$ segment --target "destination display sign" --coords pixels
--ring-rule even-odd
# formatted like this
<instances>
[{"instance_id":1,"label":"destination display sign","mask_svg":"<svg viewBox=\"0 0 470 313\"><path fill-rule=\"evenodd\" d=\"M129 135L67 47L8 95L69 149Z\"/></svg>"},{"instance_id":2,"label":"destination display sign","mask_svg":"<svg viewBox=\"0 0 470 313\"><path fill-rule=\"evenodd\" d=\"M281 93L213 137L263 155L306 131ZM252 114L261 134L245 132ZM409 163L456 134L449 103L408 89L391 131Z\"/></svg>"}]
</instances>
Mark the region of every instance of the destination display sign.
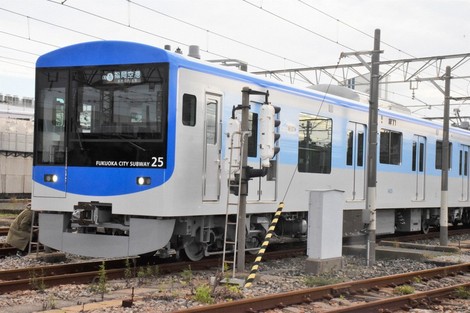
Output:
<instances>
[{"instance_id":1,"label":"destination display sign","mask_svg":"<svg viewBox=\"0 0 470 313\"><path fill-rule=\"evenodd\" d=\"M142 74L140 70L121 70L119 71L107 71L103 73L102 77L102 81L106 84L130 84L141 83L142 81Z\"/></svg>"}]
</instances>

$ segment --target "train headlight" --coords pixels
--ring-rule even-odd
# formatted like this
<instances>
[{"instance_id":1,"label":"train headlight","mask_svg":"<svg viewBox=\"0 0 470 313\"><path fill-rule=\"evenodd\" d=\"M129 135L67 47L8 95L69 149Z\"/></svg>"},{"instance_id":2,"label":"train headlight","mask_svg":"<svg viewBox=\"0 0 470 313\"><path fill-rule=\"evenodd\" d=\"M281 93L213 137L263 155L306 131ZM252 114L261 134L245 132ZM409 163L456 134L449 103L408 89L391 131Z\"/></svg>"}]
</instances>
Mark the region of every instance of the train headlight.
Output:
<instances>
[{"instance_id":1,"label":"train headlight","mask_svg":"<svg viewBox=\"0 0 470 313\"><path fill-rule=\"evenodd\" d=\"M58 181L58 176L54 174L45 174L44 176L44 180L45 182L54 183Z\"/></svg>"},{"instance_id":2,"label":"train headlight","mask_svg":"<svg viewBox=\"0 0 470 313\"><path fill-rule=\"evenodd\" d=\"M141 186L144 185L150 185L151 183L151 178L149 177L137 177L136 182L136 183Z\"/></svg>"}]
</instances>

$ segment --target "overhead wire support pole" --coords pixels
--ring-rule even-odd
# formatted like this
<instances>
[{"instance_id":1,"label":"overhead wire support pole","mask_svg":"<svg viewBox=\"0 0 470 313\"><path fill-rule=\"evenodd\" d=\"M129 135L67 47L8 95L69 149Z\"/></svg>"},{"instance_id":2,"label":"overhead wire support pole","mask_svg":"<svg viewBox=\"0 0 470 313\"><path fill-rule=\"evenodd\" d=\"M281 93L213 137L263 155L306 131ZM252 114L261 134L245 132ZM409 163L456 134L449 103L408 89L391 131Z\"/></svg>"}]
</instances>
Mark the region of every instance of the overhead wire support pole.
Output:
<instances>
[{"instance_id":1,"label":"overhead wire support pole","mask_svg":"<svg viewBox=\"0 0 470 313\"><path fill-rule=\"evenodd\" d=\"M241 184L239 194L238 228L237 241L238 252L237 255L236 266L239 273L245 272L245 253L246 231L246 206L248 191L248 182L250 178L247 170L248 148L248 140L242 140L242 145L243 143L241 159ZM250 95L264 95L267 103L268 92L261 92L253 90L248 87L243 87L242 91L241 120L241 130L242 134L248 133L250 131L249 126L250 100Z\"/></svg>"},{"instance_id":2,"label":"overhead wire support pole","mask_svg":"<svg viewBox=\"0 0 470 313\"><path fill-rule=\"evenodd\" d=\"M236 267L239 273L245 272L245 246L246 236L245 232L246 226L246 202L248 191L247 162L248 153L247 155L248 141L243 139L242 143L243 145L242 150L243 152L241 156L241 184L239 194L238 230L237 241L238 252L237 254ZM249 100L251 88L245 86L242 90L241 132L244 133L249 131L249 113L250 107Z\"/></svg>"},{"instance_id":3,"label":"overhead wire support pole","mask_svg":"<svg viewBox=\"0 0 470 313\"><path fill-rule=\"evenodd\" d=\"M369 118L368 147L367 178L367 208L369 215L369 223L367 247L367 263L369 267L375 265L376 225L376 206L377 160L377 148L378 126L378 100L380 72L379 73L380 52L380 29L376 29L374 36L374 49L372 53L371 62L370 96L369 103Z\"/></svg>"},{"instance_id":4,"label":"overhead wire support pole","mask_svg":"<svg viewBox=\"0 0 470 313\"><path fill-rule=\"evenodd\" d=\"M450 91L451 71L451 67L447 65L445 74L444 105L443 136L442 143L442 156L441 191L440 223L440 246L448 246L448 179L449 157L449 122L450 100Z\"/></svg>"}]
</instances>

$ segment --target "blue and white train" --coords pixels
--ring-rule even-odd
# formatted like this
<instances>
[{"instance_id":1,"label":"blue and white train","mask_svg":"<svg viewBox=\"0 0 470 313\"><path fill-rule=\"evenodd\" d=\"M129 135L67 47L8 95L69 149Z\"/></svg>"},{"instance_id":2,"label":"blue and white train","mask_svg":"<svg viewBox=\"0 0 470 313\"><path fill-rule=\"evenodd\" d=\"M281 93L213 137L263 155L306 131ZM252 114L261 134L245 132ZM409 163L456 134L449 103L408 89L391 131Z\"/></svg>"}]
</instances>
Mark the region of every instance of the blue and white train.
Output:
<instances>
[{"instance_id":1,"label":"blue and white train","mask_svg":"<svg viewBox=\"0 0 470 313\"><path fill-rule=\"evenodd\" d=\"M256 247L261 241L280 200L284 200L285 208L278 229L279 235L300 236L305 234L308 206L308 190L329 189L344 190L344 221L337 221L349 235L364 228L362 213L365 208L365 162L367 135L368 105L355 100L284 84L154 47L130 42L102 41L73 45L42 55L37 62L32 209L39 213L39 241L50 247L79 255L115 257L155 252L162 256L183 252L194 261L223 250L227 198L233 201L228 182L229 121L238 116L232 112L242 101L242 89L246 87L261 93L250 96L248 151L248 166L261 170L260 150L260 113L268 91L271 104L281 108L279 114L280 151L270 163L268 174L249 181L247 200L247 247ZM442 125L390 110L379 109L377 196L377 233L426 230L439 222L442 133ZM450 222L470 224L468 169L470 134L466 129L452 128L450 133L451 151L448 198Z\"/></svg>"}]
</instances>

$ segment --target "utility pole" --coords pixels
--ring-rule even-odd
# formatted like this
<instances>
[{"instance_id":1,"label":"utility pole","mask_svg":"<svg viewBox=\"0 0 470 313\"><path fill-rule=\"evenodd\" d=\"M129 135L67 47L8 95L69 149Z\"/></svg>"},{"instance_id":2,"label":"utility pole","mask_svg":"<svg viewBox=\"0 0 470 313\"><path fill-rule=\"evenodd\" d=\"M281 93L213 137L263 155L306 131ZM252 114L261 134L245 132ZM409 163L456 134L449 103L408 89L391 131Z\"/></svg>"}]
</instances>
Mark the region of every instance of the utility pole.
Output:
<instances>
[{"instance_id":1,"label":"utility pole","mask_svg":"<svg viewBox=\"0 0 470 313\"><path fill-rule=\"evenodd\" d=\"M444 106L443 134L442 145L442 164L441 171L442 169L441 178L441 196L440 219L440 246L448 246L448 179L449 157L449 122L450 100L450 91L451 71L451 67L447 65L445 75Z\"/></svg>"},{"instance_id":2,"label":"utility pole","mask_svg":"<svg viewBox=\"0 0 470 313\"><path fill-rule=\"evenodd\" d=\"M237 270L240 274L245 271L245 250L246 232L245 234L246 226L246 202L248 191L247 165L248 149L248 141L244 134L247 134L249 130L249 118L250 104L249 102L251 90L249 87L244 87L242 90L241 129L242 139L241 172L241 184L239 193L239 197L238 225L237 244L238 250L236 263Z\"/></svg>"},{"instance_id":3,"label":"utility pole","mask_svg":"<svg viewBox=\"0 0 470 313\"><path fill-rule=\"evenodd\" d=\"M375 263L376 227L376 188L377 156L378 117L378 105L379 83L380 74L379 70L380 54L380 29L376 29L374 36L374 50L372 51L371 64L370 92L369 107L369 118L368 122L369 126L368 139L368 161L367 166L368 170L367 181L367 209L369 213L369 224L367 248L367 260L368 266L373 266Z\"/></svg>"}]
</instances>

